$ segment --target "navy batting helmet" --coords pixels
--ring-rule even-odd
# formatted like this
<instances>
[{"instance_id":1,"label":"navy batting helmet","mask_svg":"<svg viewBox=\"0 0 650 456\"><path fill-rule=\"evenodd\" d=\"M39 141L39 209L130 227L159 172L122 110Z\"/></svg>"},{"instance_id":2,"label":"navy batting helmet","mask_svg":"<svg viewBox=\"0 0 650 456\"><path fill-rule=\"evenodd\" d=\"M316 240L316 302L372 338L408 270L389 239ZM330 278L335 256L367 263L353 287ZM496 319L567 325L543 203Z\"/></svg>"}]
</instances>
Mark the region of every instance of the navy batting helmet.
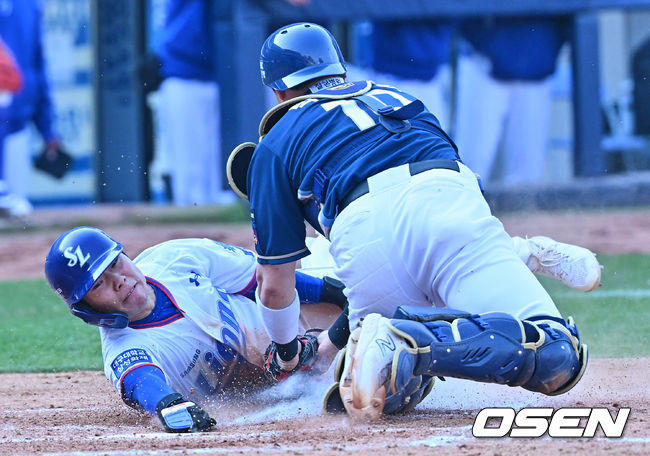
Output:
<instances>
[{"instance_id":1,"label":"navy batting helmet","mask_svg":"<svg viewBox=\"0 0 650 456\"><path fill-rule=\"evenodd\" d=\"M319 25L311 23L296 23L280 28L268 37L262 48L260 58L260 67L263 84L277 90L284 90L295 87L308 80L323 76L345 74L346 70L341 52L337 43L331 33Z\"/></svg>"},{"instance_id":2,"label":"navy batting helmet","mask_svg":"<svg viewBox=\"0 0 650 456\"><path fill-rule=\"evenodd\" d=\"M120 312L112 313L96 313L82 299L101 275L123 251L123 246L99 229L91 227L78 227L64 233L56 239L48 252L45 263L45 274L50 286L68 305L72 314L93 325L120 328L128 326L128 318L126 314Z\"/></svg>"}]
</instances>

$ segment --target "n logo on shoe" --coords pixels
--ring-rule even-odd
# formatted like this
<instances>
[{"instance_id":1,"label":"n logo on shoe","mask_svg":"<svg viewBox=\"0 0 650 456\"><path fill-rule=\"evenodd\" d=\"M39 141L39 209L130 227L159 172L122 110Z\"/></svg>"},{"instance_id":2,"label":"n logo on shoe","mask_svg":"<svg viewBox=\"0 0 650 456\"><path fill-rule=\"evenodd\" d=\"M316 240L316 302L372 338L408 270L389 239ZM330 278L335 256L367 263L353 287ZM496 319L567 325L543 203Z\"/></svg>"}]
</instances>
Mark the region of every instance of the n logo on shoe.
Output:
<instances>
[{"instance_id":1,"label":"n logo on shoe","mask_svg":"<svg viewBox=\"0 0 650 456\"><path fill-rule=\"evenodd\" d=\"M382 355L386 355L387 351L394 352L396 349L396 345L393 339L389 334L387 339L385 339L379 338L375 339L375 342L378 346L382 354Z\"/></svg>"}]
</instances>

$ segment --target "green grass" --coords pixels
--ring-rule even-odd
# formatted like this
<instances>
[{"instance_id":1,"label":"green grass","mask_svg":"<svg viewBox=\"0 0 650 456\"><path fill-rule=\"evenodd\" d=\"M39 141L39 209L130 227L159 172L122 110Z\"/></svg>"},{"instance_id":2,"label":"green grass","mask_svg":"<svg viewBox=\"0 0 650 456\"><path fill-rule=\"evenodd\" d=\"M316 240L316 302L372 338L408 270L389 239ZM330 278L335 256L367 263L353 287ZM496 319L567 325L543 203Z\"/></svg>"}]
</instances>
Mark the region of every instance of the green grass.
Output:
<instances>
[{"instance_id":1,"label":"green grass","mask_svg":"<svg viewBox=\"0 0 650 456\"><path fill-rule=\"evenodd\" d=\"M221 224L250 222L250 210L248 204L238 201L230 205L220 206L207 206L171 208L174 210L168 210L157 213L150 213L145 215L139 214L132 214L126 217L125 223L138 225L157 224L200 223Z\"/></svg>"},{"instance_id":2,"label":"green grass","mask_svg":"<svg viewBox=\"0 0 650 456\"><path fill-rule=\"evenodd\" d=\"M70 314L66 305L50 290L45 281L39 279L0 283L0 294L3 298L0 309L0 372L48 372L87 369L103 369L98 329L83 322ZM577 323L584 343L589 344L591 357L613 357L650 356L650 256L640 255L607 256L603 255L598 258L604 266L603 277L604 286L591 293L582 293L573 291L553 280L542 278L542 282L549 291L565 316L572 315Z\"/></svg>"},{"instance_id":3,"label":"green grass","mask_svg":"<svg viewBox=\"0 0 650 456\"><path fill-rule=\"evenodd\" d=\"M0 372L43 372L66 371L84 369L102 369L102 360L98 328L88 325L71 315L66 304L54 294L43 279L0 283L0 294L3 298L0 307Z\"/></svg>"},{"instance_id":4,"label":"green grass","mask_svg":"<svg viewBox=\"0 0 650 456\"><path fill-rule=\"evenodd\" d=\"M183 207L179 206L157 206L153 205L135 206L129 210L129 206L125 206L123 213L119 212L102 226L122 226L126 225L135 226L188 224L250 224L250 213L249 204L237 199L234 203L227 205L212 205ZM68 217L63 217L45 224L27 224L19 223L0 226L0 234L9 235L13 233L56 231L61 232L77 226L97 226L97 217L90 213L73 213Z\"/></svg>"},{"instance_id":5,"label":"green grass","mask_svg":"<svg viewBox=\"0 0 650 456\"><path fill-rule=\"evenodd\" d=\"M591 356L598 357L621 357L650 356L650 255L599 255L598 259L604 266L602 277L602 287L590 293L576 292L551 279L542 278L541 281L553 298L564 317L573 316L578 326L583 343L589 344Z\"/></svg>"}]
</instances>

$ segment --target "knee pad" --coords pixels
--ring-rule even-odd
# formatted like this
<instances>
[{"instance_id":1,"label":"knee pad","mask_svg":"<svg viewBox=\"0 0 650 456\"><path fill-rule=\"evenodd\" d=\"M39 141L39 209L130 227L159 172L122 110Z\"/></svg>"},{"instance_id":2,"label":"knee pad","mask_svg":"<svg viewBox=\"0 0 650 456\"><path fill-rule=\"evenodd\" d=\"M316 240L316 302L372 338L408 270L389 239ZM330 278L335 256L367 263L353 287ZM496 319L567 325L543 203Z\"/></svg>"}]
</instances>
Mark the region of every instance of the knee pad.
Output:
<instances>
[{"instance_id":1,"label":"knee pad","mask_svg":"<svg viewBox=\"0 0 650 456\"><path fill-rule=\"evenodd\" d=\"M579 334L572 317L565 320L549 317L536 317L524 320L524 324L533 324L539 332L540 338L536 346L535 372L527 382L522 386L526 389L550 395L558 395L568 391L575 386L582 377L586 368L588 360L588 347L580 342Z\"/></svg>"},{"instance_id":2,"label":"knee pad","mask_svg":"<svg viewBox=\"0 0 650 456\"><path fill-rule=\"evenodd\" d=\"M411 377L420 375L445 376L516 386L550 395L560 394L569 390L578 382L585 370L588 356L587 347L580 343L578 332L571 318L568 322L551 317L538 317L522 321L502 312L493 312L477 315L450 309L438 309L413 306L403 306L398 309L391 323L394 332L408 342L413 348L399 350L393 363L391 379L393 391L398 390L408 383Z\"/></svg>"}]
</instances>

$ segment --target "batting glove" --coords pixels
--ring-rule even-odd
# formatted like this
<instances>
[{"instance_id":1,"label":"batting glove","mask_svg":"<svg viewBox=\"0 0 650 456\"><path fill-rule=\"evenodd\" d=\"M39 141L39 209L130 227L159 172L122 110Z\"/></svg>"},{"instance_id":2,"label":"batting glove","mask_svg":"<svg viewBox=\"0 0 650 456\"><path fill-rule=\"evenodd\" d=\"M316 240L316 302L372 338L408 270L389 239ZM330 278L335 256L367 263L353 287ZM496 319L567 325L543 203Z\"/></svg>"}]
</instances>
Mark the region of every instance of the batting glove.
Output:
<instances>
[{"instance_id":1,"label":"batting glove","mask_svg":"<svg viewBox=\"0 0 650 456\"><path fill-rule=\"evenodd\" d=\"M344 309L348 301L343 291L345 289L345 285L340 280L327 276L323 276L323 285L320 298L320 301L334 304L338 306L339 308Z\"/></svg>"},{"instance_id":2,"label":"batting glove","mask_svg":"<svg viewBox=\"0 0 650 456\"><path fill-rule=\"evenodd\" d=\"M185 400L180 393L172 393L161 399L156 408L156 412L166 431L175 433L184 432L194 432L205 431L216 425L216 421L209 416L210 415L193 402Z\"/></svg>"}]
</instances>

